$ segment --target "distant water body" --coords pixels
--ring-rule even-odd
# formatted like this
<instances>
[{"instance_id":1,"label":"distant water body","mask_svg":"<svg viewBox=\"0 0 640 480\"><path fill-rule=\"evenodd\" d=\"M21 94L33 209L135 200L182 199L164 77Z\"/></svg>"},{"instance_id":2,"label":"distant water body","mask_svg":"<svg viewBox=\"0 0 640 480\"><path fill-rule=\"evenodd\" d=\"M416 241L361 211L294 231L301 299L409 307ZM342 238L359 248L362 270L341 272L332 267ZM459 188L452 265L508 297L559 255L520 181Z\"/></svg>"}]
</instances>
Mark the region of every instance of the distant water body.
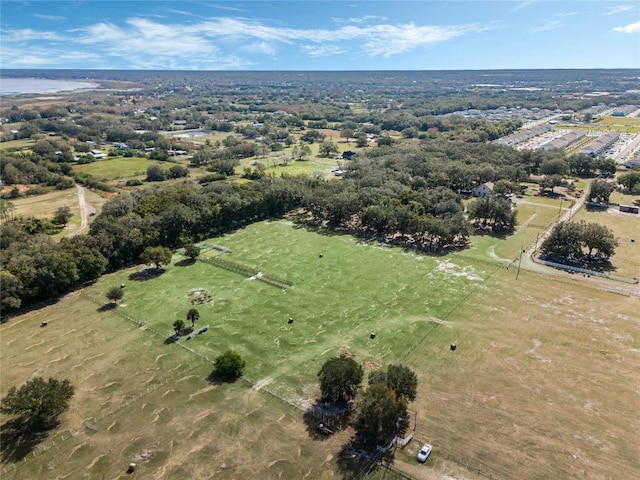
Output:
<instances>
[{"instance_id":1,"label":"distant water body","mask_svg":"<svg viewBox=\"0 0 640 480\"><path fill-rule=\"evenodd\" d=\"M100 86L95 83L66 80L60 80L33 78L0 78L0 96L9 96L33 94L42 94L66 92L80 90L94 89Z\"/></svg>"}]
</instances>

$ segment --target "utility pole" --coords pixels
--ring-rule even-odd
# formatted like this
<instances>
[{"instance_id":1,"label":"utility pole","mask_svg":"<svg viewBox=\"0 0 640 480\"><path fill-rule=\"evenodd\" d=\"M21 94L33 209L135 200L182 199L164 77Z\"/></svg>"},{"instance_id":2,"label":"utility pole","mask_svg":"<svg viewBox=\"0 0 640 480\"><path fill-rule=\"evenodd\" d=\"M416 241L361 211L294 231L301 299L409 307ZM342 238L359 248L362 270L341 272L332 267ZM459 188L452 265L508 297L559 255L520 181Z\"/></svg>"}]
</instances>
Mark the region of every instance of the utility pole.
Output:
<instances>
[{"instance_id":1,"label":"utility pole","mask_svg":"<svg viewBox=\"0 0 640 480\"><path fill-rule=\"evenodd\" d=\"M557 221L561 220L560 219L560 218L562 211L562 197L560 200L560 204L559 209Z\"/></svg>"},{"instance_id":2,"label":"utility pole","mask_svg":"<svg viewBox=\"0 0 640 480\"><path fill-rule=\"evenodd\" d=\"M518 280L519 273L520 271L522 256L524 252L524 250L522 246L521 248L517 272L516 276L516 280Z\"/></svg>"}]
</instances>

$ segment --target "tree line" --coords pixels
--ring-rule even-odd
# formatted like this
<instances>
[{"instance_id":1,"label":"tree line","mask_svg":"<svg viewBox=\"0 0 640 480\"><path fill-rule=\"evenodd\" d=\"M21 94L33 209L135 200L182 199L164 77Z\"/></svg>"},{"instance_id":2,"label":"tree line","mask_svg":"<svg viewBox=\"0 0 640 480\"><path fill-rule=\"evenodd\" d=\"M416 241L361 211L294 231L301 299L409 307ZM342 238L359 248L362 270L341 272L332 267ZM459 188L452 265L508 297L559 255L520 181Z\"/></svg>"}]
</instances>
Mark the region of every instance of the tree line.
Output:
<instances>
[{"instance_id":1,"label":"tree line","mask_svg":"<svg viewBox=\"0 0 640 480\"><path fill-rule=\"evenodd\" d=\"M506 203L495 199L478 201L465 212L461 198L482 182L494 181L508 189L527 178L529 172L556 160L557 153L535 154L495 145L428 140L419 145L400 145L373 147L344 166L346 173L341 181L325 180L315 177L283 175L279 177L266 174L251 182L213 181L199 185L188 182L175 185L154 185L128 193L123 193L106 203L91 225L88 235L54 242L39 229L30 227L30 219L18 218L3 222L0 258L3 265L1 299L5 311L36 301L53 298L84 282L93 280L103 273L136 263L146 248L160 246L174 249L231 231L251 223L297 211L296 221L312 223L322 228L338 229L360 236L374 237L384 242L434 251L465 246L472 231L477 227L508 231L515 226L515 211Z\"/></svg>"}]
</instances>

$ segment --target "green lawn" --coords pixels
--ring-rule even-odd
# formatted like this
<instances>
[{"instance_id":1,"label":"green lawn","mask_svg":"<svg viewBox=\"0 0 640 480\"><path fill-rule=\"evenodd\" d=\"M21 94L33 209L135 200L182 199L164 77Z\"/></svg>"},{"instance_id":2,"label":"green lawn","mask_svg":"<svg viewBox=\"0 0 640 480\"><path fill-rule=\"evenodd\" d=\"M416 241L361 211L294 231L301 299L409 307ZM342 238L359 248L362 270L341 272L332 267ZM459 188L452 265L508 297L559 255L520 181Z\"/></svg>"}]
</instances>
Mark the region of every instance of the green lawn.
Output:
<instances>
[{"instance_id":1,"label":"green lawn","mask_svg":"<svg viewBox=\"0 0 640 480\"><path fill-rule=\"evenodd\" d=\"M99 296L112 284L127 283L123 310L169 336L175 318L183 318L190 307L189 291L204 288L213 298L212 302L198 307L202 316L199 325L210 325L210 331L190 341L189 346L212 359L228 348L237 349L248 362L246 376L255 382L267 382L270 390L301 406L312 400L317 390L315 375L326 358L348 350L363 361L395 362L413 346L407 339L419 338L432 327L431 318L443 318L470 291L481 286L484 280L496 267L480 263L476 264L416 255L397 249L361 244L350 236L318 235L283 221L255 224L231 235L216 239L216 243L232 250L222 258L253 267L257 271L293 282L293 286L285 290L201 262L185 267L172 267L159 277L145 281L129 281L128 276L135 270L126 270L113 275L94 288ZM402 272L402 275L380 275L380 272ZM371 331L376 333L376 340L369 339ZM290 316L296 320L291 325L286 322Z\"/></svg>"},{"instance_id":2,"label":"green lawn","mask_svg":"<svg viewBox=\"0 0 640 480\"><path fill-rule=\"evenodd\" d=\"M80 165L74 165L73 170L90 174L99 180L104 181L108 181L122 178L126 178L146 175L146 171L149 165L157 162L146 158L134 157L107 157L105 159L91 163ZM158 162L167 170L176 164L170 162Z\"/></svg>"},{"instance_id":3,"label":"green lawn","mask_svg":"<svg viewBox=\"0 0 640 480\"><path fill-rule=\"evenodd\" d=\"M35 140L28 138L30 139L25 139L13 140L0 143L0 150L19 150L33 146L35 144Z\"/></svg>"}]
</instances>

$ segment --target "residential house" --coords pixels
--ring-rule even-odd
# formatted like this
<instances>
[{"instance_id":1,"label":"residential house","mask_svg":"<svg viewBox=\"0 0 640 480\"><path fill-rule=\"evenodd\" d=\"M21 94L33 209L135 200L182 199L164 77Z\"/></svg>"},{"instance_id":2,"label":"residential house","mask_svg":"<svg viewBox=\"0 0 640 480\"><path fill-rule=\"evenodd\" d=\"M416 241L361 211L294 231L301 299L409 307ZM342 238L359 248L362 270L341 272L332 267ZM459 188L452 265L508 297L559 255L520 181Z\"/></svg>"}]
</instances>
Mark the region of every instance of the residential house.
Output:
<instances>
[{"instance_id":1,"label":"residential house","mask_svg":"<svg viewBox=\"0 0 640 480\"><path fill-rule=\"evenodd\" d=\"M493 192L494 184L491 182L487 182L475 188L473 192L473 196L476 197L486 197L494 195L494 190Z\"/></svg>"}]
</instances>

